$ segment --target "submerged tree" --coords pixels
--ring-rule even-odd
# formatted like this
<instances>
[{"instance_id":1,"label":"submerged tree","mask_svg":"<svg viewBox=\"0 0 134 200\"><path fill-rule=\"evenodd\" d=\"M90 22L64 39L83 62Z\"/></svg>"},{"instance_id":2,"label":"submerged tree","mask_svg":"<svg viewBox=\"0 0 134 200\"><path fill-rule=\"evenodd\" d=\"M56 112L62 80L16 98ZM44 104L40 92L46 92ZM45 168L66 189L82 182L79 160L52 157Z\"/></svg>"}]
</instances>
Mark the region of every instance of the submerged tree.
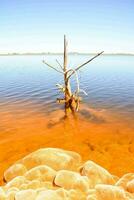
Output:
<instances>
[{"instance_id":1,"label":"submerged tree","mask_svg":"<svg viewBox=\"0 0 134 200\"><path fill-rule=\"evenodd\" d=\"M60 68L60 69L53 66L49 64L44 60L43 59L43 63L47 65L49 67L53 69L62 75L64 79L64 85L58 84L57 85L57 86L62 93L64 93L64 98L59 98L56 100L60 103L64 103L65 105L65 115L67 116L70 111L74 114L79 110L80 101L81 99L79 95L80 91L81 91L79 87L78 72L82 67L86 65L93 60L102 54L104 51L101 52L96 55L87 61L80 65L75 68L72 68L68 69L67 62L68 55L67 52L67 45L66 36L64 36L64 62L63 67L57 59L56 61ZM75 75L77 84L77 88L75 92L72 92L71 87L70 80L73 75ZM82 91L85 93L85 92L83 89Z\"/></svg>"}]
</instances>

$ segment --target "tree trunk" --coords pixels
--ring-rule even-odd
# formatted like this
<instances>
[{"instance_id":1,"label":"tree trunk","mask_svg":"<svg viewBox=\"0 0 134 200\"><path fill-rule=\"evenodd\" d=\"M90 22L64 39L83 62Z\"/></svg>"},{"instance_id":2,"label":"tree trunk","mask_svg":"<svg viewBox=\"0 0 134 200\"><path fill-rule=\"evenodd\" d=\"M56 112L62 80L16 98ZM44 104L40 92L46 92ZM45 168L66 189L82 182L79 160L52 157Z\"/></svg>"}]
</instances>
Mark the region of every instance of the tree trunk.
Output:
<instances>
[{"instance_id":1,"label":"tree trunk","mask_svg":"<svg viewBox=\"0 0 134 200\"><path fill-rule=\"evenodd\" d=\"M74 95L72 95L71 90L71 88L69 80L67 73L67 45L66 36L64 36L64 69L63 67L64 71L64 76L65 92L65 114L67 117L69 110L73 112L71 113L74 113L76 109L74 108L76 108L76 104Z\"/></svg>"},{"instance_id":2,"label":"tree trunk","mask_svg":"<svg viewBox=\"0 0 134 200\"><path fill-rule=\"evenodd\" d=\"M64 36L64 68L63 66L64 72L64 78L65 92L65 113L66 117L69 109L69 103L70 95L69 84L68 86L69 82L68 84L67 71L67 45L66 36Z\"/></svg>"}]
</instances>

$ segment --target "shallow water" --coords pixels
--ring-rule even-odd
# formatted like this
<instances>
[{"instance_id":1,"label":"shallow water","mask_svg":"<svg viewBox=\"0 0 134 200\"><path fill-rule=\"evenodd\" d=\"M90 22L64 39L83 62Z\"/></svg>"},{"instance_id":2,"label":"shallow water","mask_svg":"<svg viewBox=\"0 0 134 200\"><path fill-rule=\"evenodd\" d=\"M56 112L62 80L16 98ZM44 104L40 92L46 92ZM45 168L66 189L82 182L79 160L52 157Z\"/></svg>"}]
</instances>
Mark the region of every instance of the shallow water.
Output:
<instances>
[{"instance_id":1,"label":"shallow water","mask_svg":"<svg viewBox=\"0 0 134 200\"><path fill-rule=\"evenodd\" d=\"M79 74L80 87L88 93L87 97L82 94L83 98L80 111L75 119L71 117L70 119L64 121L63 105L56 104L56 98L62 96L55 87L56 83L62 83L62 77L54 71L50 69L42 63L43 56L1 56L0 59L0 156L1 168L0 175L2 175L3 171L13 162L30 152L41 147L58 147L78 151L84 158L93 160L105 167L113 173L120 175L126 172L133 171L134 167L134 130L133 126L134 108L134 56L101 56L81 70ZM89 58L87 55L71 55L69 58L69 66L76 66ZM62 56L47 55L44 59L58 67L54 59L58 58L62 64ZM73 90L75 90L75 78L72 80Z\"/></svg>"},{"instance_id":2,"label":"shallow water","mask_svg":"<svg viewBox=\"0 0 134 200\"><path fill-rule=\"evenodd\" d=\"M25 107L44 112L53 111L57 105L55 104L55 100L59 95L58 91L55 87L56 83L62 83L62 79L61 75L50 69L42 63L42 59L45 57L45 60L58 67L55 61L57 57L62 64L62 56L56 56L49 55L45 56L7 56L0 57L0 109L5 112L9 111L10 107L14 106L18 107L18 112ZM133 71L134 63L134 56L101 56L95 60L91 63L84 67L79 73L80 87L86 91L88 95L86 97L82 94L84 102L94 108L105 109L114 111L118 112L117 111L125 116L130 117L134 114L134 69ZM69 67L75 67L90 57L86 55L75 55L69 57ZM75 89L75 82L73 79L73 86Z\"/></svg>"}]
</instances>

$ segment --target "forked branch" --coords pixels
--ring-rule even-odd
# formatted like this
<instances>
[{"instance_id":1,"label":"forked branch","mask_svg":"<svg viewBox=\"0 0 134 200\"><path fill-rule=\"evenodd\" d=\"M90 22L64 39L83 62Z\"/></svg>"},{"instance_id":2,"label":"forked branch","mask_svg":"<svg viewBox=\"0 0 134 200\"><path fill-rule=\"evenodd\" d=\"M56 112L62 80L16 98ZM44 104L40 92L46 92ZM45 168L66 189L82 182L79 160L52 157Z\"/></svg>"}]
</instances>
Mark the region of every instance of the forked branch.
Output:
<instances>
[{"instance_id":1,"label":"forked branch","mask_svg":"<svg viewBox=\"0 0 134 200\"><path fill-rule=\"evenodd\" d=\"M43 60L42 62L48 66L49 67L53 69L58 72L63 74L63 72L57 69Z\"/></svg>"},{"instance_id":2,"label":"forked branch","mask_svg":"<svg viewBox=\"0 0 134 200\"><path fill-rule=\"evenodd\" d=\"M63 70L63 67L57 59L56 60L56 61L62 70Z\"/></svg>"},{"instance_id":3,"label":"forked branch","mask_svg":"<svg viewBox=\"0 0 134 200\"><path fill-rule=\"evenodd\" d=\"M104 51L103 51L99 53L84 63L76 68L75 71L77 71L84 66L93 60L97 57L101 55ZM68 79L76 72L73 71L68 77Z\"/></svg>"}]
</instances>

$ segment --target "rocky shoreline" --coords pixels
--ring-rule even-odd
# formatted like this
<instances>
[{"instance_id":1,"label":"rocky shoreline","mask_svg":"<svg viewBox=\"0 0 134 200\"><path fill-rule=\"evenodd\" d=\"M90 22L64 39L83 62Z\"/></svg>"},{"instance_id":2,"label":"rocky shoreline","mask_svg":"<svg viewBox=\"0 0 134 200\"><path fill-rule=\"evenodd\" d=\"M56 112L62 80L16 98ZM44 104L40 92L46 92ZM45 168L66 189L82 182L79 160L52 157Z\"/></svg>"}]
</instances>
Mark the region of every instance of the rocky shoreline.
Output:
<instances>
[{"instance_id":1,"label":"rocky shoreline","mask_svg":"<svg viewBox=\"0 0 134 200\"><path fill-rule=\"evenodd\" d=\"M84 163L81 157L78 153L61 149L55 148L43 148L45 149L40 149L32 153L18 161L8 169L4 173L3 179L5 183L4 185L0 187L0 200L134 200L134 173L130 173L126 174L120 178L111 174L105 169L90 160Z\"/></svg>"}]
</instances>

